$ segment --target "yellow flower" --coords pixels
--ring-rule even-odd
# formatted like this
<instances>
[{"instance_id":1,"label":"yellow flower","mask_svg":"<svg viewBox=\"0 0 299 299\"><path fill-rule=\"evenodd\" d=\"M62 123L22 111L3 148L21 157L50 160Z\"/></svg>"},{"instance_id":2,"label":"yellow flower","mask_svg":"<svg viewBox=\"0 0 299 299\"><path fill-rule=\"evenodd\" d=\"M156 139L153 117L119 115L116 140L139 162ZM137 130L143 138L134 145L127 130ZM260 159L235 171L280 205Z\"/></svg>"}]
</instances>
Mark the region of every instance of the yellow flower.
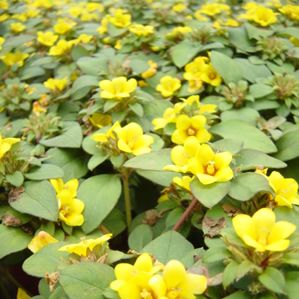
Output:
<instances>
[{"instance_id":1,"label":"yellow flower","mask_svg":"<svg viewBox=\"0 0 299 299\"><path fill-rule=\"evenodd\" d=\"M115 26L120 28L124 28L128 27L131 23L131 15L124 10L122 9L117 9L113 12L113 16L110 16L108 20L109 20L109 22Z\"/></svg>"},{"instance_id":2,"label":"yellow flower","mask_svg":"<svg viewBox=\"0 0 299 299\"><path fill-rule=\"evenodd\" d=\"M176 12L181 12L185 10L187 8L185 4L181 3L177 3L179 4L175 4L172 8L173 11Z\"/></svg>"},{"instance_id":3,"label":"yellow flower","mask_svg":"<svg viewBox=\"0 0 299 299\"><path fill-rule=\"evenodd\" d=\"M20 138L3 138L0 133L0 161L6 153L10 151L13 145L19 142L20 142Z\"/></svg>"},{"instance_id":4,"label":"yellow flower","mask_svg":"<svg viewBox=\"0 0 299 299\"><path fill-rule=\"evenodd\" d=\"M175 38L181 36L183 37L185 35L191 32L192 32L192 28L188 26L178 26L174 28L166 35L169 38Z\"/></svg>"},{"instance_id":5,"label":"yellow flower","mask_svg":"<svg viewBox=\"0 0 299 299\"><path fill-rule=\"evenodd\" d=\"M52 56L62 56L66 54L70 51L74 44L72 41L61 40L60 39L56 45L51 47L49 51L49 55Z\"/></svg>"},{"instance_id":6,"label":"yellow flower","mask_svg":"<svg viewBox=\"0 0 299 299\"><path fill-rule=\"evenodd\" d=\"M267 208L263 208L259 210L251 217L249 215L243 214L236 215L232 220L233 226L236 233L243 242L248 246L254 248L258 252L262 252L269 251L278 252L286 250L289 246L290 242L287 238L296 230L296 226L293 224L285 221L281 221L275 222L276 218L275 213L271 209Z\"/></svg>"},{"instance_id":7,"label":"yellow flower","mask_svg":"<svg viewBox=\"0 0 299 299\"><path fill-rule=\"evenodd\" d=\"M30 56L26 53L23 53L18 51L14 53L7 53L3 56L1 56L1 60L8 66L10 66L10 67L15 65L19 67L23 66L24 65L24 61Z\"/></svg>"},{"instance_id":8,"label":"yellow flower","mask_svg":"<svg viewBox=\"0 0 299 299\"><path fill-rule=\"evenodd\" d=\"M204 276L186 272L183 264L175 260L171 260L166 264L162 275L158 274L154 275L149 281L149 285L153 291L157 299L161 298L170 299L174 298L177 299L195 299L196 295L200 295L206 290L207 286L207 278Z\"/></svg>"},{"instance_id":9,"label":"yellow flower","mask_svg":"<svg viewBox=\"0 0 299 299\"><path fill-rule=\"evenodd\" d=\"M184 176L180 177L174 177L173 179L173 183L186 190L191 191L190 186L191 183L194 179L194 175L193 177L187 176Z\"/></svg>"},{"instance_id":10,"label":"yellow flower","mask_svg":"<svg viewBox=\"0 0 299 299\"><path fill-rule=\"evenodd\" d=\"M68 83L68 82L67 78L60 79L50 78L48 80L43 83L45 87L54 92L59 92L63 91L66 87Z\"/></svg>"},{"instance_id":11,"label":"yellow flower","mask_svg":"<svg viewBox=\"0 0 299 299\"><path fill-rule=\"evenodd\" d=\"M92 139L93 140L100 143L106 143L110 141L110 139L116 140L116 133L115 131L120 128L121 128L119 121L115 122L111 128L110 128L104 133L97 133L95 134L91 137Z\"/></svg>"},{"instance_id":12,"label":"yellow flower","mask_svg":"<svg viewBox=\"0 0 299 299\"><path fill-rule=\"evenodd\" d=\"M97 31L99 34L103 34L107 32L108 28L109 21L110 17L111 16L107 15L101 20L101 27L100 25L97 29Z\"/></svg>"},{"instance_id":13,"label":"yellow flower","mask_svg":"<svg viewBox=\"0 0 299 299\"><path fill-rule=\"evenodd\" d=\"M5 41L5 38L0 36L0 52L2 48L2 44L3 45Z\"/></svg>"},{"instance_id":14,"label":"yellow flower","mask_svg":"<svg viewBox=\"0 0 299 299\"><path fill-rule=\"evenodd\" d=\"M76 198L77 194L77 191L79 183L77 179L72 179L65 183L64 183L62 179L51 179L50 181L56 192L56 196L58 200L59 212L59 219L66 223L67 225L72 226L80 226L84 223L84 218L82 214L84 207L84 203L80 200Z\"/></svg>"},{"instance_id":15,"label":"yellow flower","mask_svg":"<svg viewBox=\"0 0 299 299\"><path fill-rule=\"evenodd\" d=\"M279 172L275 171L274 171L269 175L271 176L265 176L268 180L271 187L275 193L275 195L273 199L277 204L279 206L287 206L291 208L293 204L299 205L298 187L298 183L292 178L284 178Z\"/></svg>"},{"instance_id":16,"label":"yellow flower","mask_svg":"<svg viewBox=\"0 0 299 299\"><path fill-rule=\"evenodd\" d=\"M80 34L78 38L75 40L79 43L81 43L85 44L89 43L92 39L93 37L90 35L84 34Z\"/></svg>"},{"instance_id":17,"label":"yellow flower","mask_svg":"<svg viewBox=\"0 0 299 299\"><path fill-rule=\"evenodd\" d=\"M200 77L202 81L216 87L220 85L221 83L221 78L212 65L209 65L204 68L204 72L200 75L202 76Z\"/></svg>"},{"instance_id":18,"label":"yellow flower","mask_svg":"<svg viewBox=\"0 0 299 299\"><path fill-rule=\"evenodd\" d=\"M40 231L36 236L34 236L28 245L29 250L30 250L34 253L38 252L40 250L47 245L53 243L58 242L58 240L50 235L50 234L44 231Z\"/></svg>"},{"instance_id":19,"label":"yellow flower","mask_svg":"<svg viewBox=\"0 0 299 299\"><path fill-rule=\"evenodd\" d=\"M200 143L204 143L208 142L211 138L212 137L210 133L205 128L207 121L206 117L202 115L198 115L191 117L188 116L184 114L179 116L178 116L176 120L176 129L173 133L171 138L172 142L176 143L177 144L183 144L188 137L193 136L197 138L197 139Z\"/></svg>"},{"instance_id":20,"label":"yellow flower","mask_svg":"<svg viewBox=\"0 0 299 299\"><path fill-rule=\"evenodd\" d=\"M49 31L44 32L40 31L38 31L37 34L37 38L38 42L42 44L43 45L50 47L57 41L58 37L58 35L55 35L53 32Z\"/></svg>"},{"instance_id":21,"label":"yellow flower","mask_svg":"<svg viewBox=\"0 0 299 299\"><path fill-rule=\"evenodd\" d=\"M134 23L130 25L129 30L131 32L137 35L138 36L148 36L153 34L154 32L154 27L152 26L145 26L141 24L135 23Z\"/></svg>"},{"instance_id":22,"label":"yellow flower","mask_svg":"<svg viewBox=\"0 0 299 299\"><path fill-rule=\"evenodd\" d=\"M56 24L55 24L53 28L54 28L55 33L62 35L66 34L67 33L72 30L76 23L70 20L60 19L59 19Z\"/></svg>"},{"instance_id":23,"label":"yellow flower","mask_svg":"<svg viewBox=\"0 0 299 299\"><path fill-rule=\"evenodd\" d=\"M210 3L202 5L199 11L203 14L210 16L214 16L223 13L229 14L230 12L230 8L228 5L219 3Z\"/></svg>"},{"instance_id":24,"label":"yellow flower","mask_svg":"<svg viewBox=\"0 0 299 299\"><path fill-rule=\"evenodd\" d=\"M184 103L185 104L191 106L194 104L195 104L198 110L196 111L200 114L211 113L215 113L217 110L217 105L213 104L205 104L201 103L198 95L195 95L191 96L186 99L182 99Z\"/></svg>"},{"instance_id":25,"label":"yellow flower","mask_svg":"<svg viewBox=\"0 0 299 299\"><path fill-rule=\"evenodd\" d=\"M175 92L181 88L181 83L179 79L169 76L165 76L160 79L160 84L157 85L156 90L160 92L161 93L163 97L168 97L172 96Z\"/></svg>"},{"instance_id":26,"label":"yellow flower","mask_svg":"<svg viewBox=\"0 0 299 299\"><path fill-rule=\"evenodd\" d=\"M127 153L131 153L134 155L139 155L147 153L151 151L151 147L150 146L153 142L154 141L152 136L144 134L143 133L142 127L136 123L132 122L122 128L117 128L115 131L117 135L118 139L118 141L117 145L120 150Z\"/></svg>"},{"instance_id":27,"label":"yellow flower","mask_svg":"<svg viewBox=\"0 0 299 299\"><path fill-rule=\"evenodd\" d=\"M15 33L19 33L25 30L26 28L27 27L23 24L19 22L13 22L15 23L11 23L10 26L10 30Z\"/></svg>"},{"instance_id":28,"label":"yellow flower","mask_svg":"<svg viewBox=\"0 0 299 299\"><path fill-rule=\"evenodd\" d=\"M285 5L279 9L280 12L285 15L290 19L297 21L299 21L299 5Z\"/></svg>"},{"instance_id":29,"label":"yellow flower","mask_svg":"<svg viewBox=\"0 0 299 299\"><path fill-rule=\"evenodd\" d=\"M137 81L134 79L129 79L128 81L126 77L118 77L111 80L104 80L100 81L99 86L101 90L101 97L107 99L112 99L121 100L121 99L130 97L130 94L136 90L137 86Z\"/></svg>"},{"instance_id":30,"label":"yellow flower","mask_svg":"<svg viewBox=\"0 0 299 299\"><path fill-rule=\"evenodd\" d=\"M152 259L149 254L145 253L139 256L133 265L126 263L121 263L115 266L114 272L117 280L111 281L110 288L116 291L121 299L144 299L142 298L154 299L151 295L152 291L148 283L152 276L156 273L161 269L161 265L154 265Z\"/></svg>"},{"instance_id":31,"label":"yellow flower","mask_svg":"<svg viewBox=\"0 0 299 299\"><path fill-rule=\"evenodd\" d=\"M202 16L201 10L199 10L195 11L195 15L194 13L196 19L199 21L203 21L204 22L209 20L209 18L203 15Z\"/></svg>"},{"instance_id":32,"label":"yellow flower","mask_svg":"<svg viewBox=\"0 0 299 299\"><path fill-rule=\"evenodd\" d=\"M88 119L91 124L95 127L101 128L110 125L112 122L112 118L109 114L105 114L96 112L97 113L92 114Z\"/></svg>"},{"instance_id":33,"label":"yellow flower","mask_svg":"<svg viewBox=\"0 0 299 299\"><path fill-rule=\"evenodd\" d=\"M254 7L249 9L243 16L244 18L254 22L262 26L262 27L266 27L272 24L276 23L277 19L276 15L273 11L272 9L264 7L259 5L255 5Z\"/></svg>"},{"instance_id":34,"label":"yellow flower","mask_svg":"<svg viewBox=\"0 0 299 299\"><path fill-rule=\"evenodd\" d=\"M158 64L151 60L150 60L147 62L149 66L149 68L141 74L141 77L145 79L150 78L156 74L158 66Z\"/></svg>"},{"instance_id":35,"label":"yellow flower","mask_svg":"<svg viewBox=\"0 0 299 299\"><path fill-rule=\"evenodd\" d=\"M85 239L78 243L73 244L69 244L59 248L59 251L65 251L71 254L77 254L75 255L86 257L91 252L95 249L100 248L107 245L107 241L111 239L112 235L113 234L107 234L95 239Z\"/></svg>"},{"instance_id":36,"label":"yellow flower","mask_svg":"<svg viewBox=\"0 0 299 299\"><path fill-rule=\"evenodd\" d=\"M21 288L18 288L17 295L16 299L28 299L32 298Z\"/></svg>"}]
</instances>

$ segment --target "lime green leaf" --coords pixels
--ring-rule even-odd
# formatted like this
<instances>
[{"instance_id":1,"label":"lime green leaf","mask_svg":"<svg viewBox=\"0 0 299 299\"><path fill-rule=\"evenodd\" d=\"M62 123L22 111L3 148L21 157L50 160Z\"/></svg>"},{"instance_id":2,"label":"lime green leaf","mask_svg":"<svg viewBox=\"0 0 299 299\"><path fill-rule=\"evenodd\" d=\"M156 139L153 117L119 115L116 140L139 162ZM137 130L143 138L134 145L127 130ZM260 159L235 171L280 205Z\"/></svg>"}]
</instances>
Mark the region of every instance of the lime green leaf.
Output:
<instances>
[{"instance_id":1,"label":"lime green leaf","mask_svg":"<svg viewBox=\"0 0 299 299\"><path fill-rule=\"evenodd\" d=\"M3 243L0 247L0 259L12 253L20 251L26 248L32 237L19 228L8 227L2 224L0 224L0 237Z\"/></svg>"},{"instance_id":2,"label":"lime green leaf","mask_svg":"<svg viewBox=\"0 0 299 299\"><path fill-rule=\"evenodd\" d=\"M236 62L231 58L221 53L216 51L212 51L211 54L211 62L213 66L223 79L226 83L235 82L237 82L242 79L243 75L242 76L242 71L237 62Z\"/></svg>"},{"instance_id":3,"label":"lime green leaf","mask_svg":"<svg viewBox=\"0 0 299 299\"><path fill-rule=\"evenodd\" d=\"M141 224L134 229L129 236L128 243L130 248L137 251L137 252L142 250L153 238L153 234L152 230L150 226L145 224Z\"/></svg>"},{"instance_id":4,"label":"lime green leaf","mask_svg":"<svg viewBox=\"0 0 299 299\"><path fill-rule=\"evenodd\" d=\"M109 285L114 278L114 273L113 269L109 266L104 264L99 263L85 262L81 263L72 265L67 267L61 271L60 277L59 281L65 292L69 298L76 299L103 299L105 298L103 294L104 291Z\"/></svg>"},{"instance_id":5,"label":"lime green leaf","mask_svg":"<svg viewBox=\"0 0 299 299\"><path fill-rule=\"evenodd\" d=\"M293 159L299 156L299 129L295 129L284 134L277 142L278 152L275 156L276 158L281 160L286 161Z\"/></svg>"},{"instance_id":6,"label":"lime green leaf","mask_svg":"<svg viewBox=\"0 0 299 299\"><path fill-rule=\"evenodd\" d=\"M93 156L92 156L88 162L88 169L92 171L93 170L98 166L104 162L109 156L108 154L103 151L99 149L98 149L97 153Z\"/></svg>"},{"instance_id":7,"label":"lime green leaf","mask_svg":"<svg viewBox=\"0 0 299 299\"><path fill-rule=\"evenodd\" d=\"M25 176L27 179L34 180L43 180L55 178L61 178L65 175L64 174L63 170L59 167L55 165L47 164L43 164L39 167L34 167L30 172L25 174Z\"/></svg>"},{"instance_id":8,"label":"lime green leaf","mask_svg":"<svg viewBox=\"0 0 299 299\"><path fill-rule=\"evenodd\" d=\"M244 174L239 174L236 178L232 180L229 195L233 198L240 201L246 201L250 199L258 193L261 192L272 192L272 190L269 185L268 180L263 176L259 174L255 173L242 173Z\"/></svg>"},{"instance_id":9,"label":"lime green leaf","mask_svg":"<svg viewBox=\"0 0 299 299\"><path fill-rule=\"evenodd\" d=\"M41 144L49 147L70 148L80 148L83 139L82 130L79 124L75 122L66 122L65 124L65 128L64 132L60 135L49 139L43 140L40 141Z\"/></svg>"},{"instance_id":10,"label":"lime green leaf","mask_svg":"<svg viewBox=\"0 0 299 299\"><path fill-rule=\"evenodd\" d=\"M210 208L214 206L222 200L228 193L230 189L230 182L212 183L214 184L205 185L201 183L197 180L194 180L191 184L191 189L193 194L201 204L203 204L205 207Z\"/></svg>"},{"instance_id":11,"label":"lime green leaf","mask_svg":"<svg viewBox=\"0 0 299 299\"><path fill-rule=\"evenodd\" d=\"M188 241L180 234L174 231L168 231L152 241L143 248L141 252L147 252L151 254L161 262L166 264L169 260L176 259L182 261L185 257L189 253L194 249L193 245Z\"/></svg>"},{"instance_id":12,"label":"lime green leaf","mask_svg":"<svg viewBox=\"0 0 299 299\"><path fill-rule=\"evenodd\" d=\"M297 271L291 271L286 273L286 292L289 299L296 299L298 298L298 294L299 276L299 272Z\"/></svg>"},{"instance_id":13,"label":"lime green leaf","mask_svg":"<svg viewBox=\"0 0 299 299\"><path fill-rule=\"evenodd\" d=\"M285 294L285 286L286 284L285 279L282 273L278 270L272 267L268 267L259 277L259 281L268 289L273 292L281 294Z\"/></svg>"},{"instance_id":14,"label":"lime green leaf","mask_svg":"<svg viewBox=\"0 0 299 299\"><path fill-rule=\"evenodd\" d=\"M274 144L268 136L255 127L245 122L238 120L226 120L212 127L210 131L215 134L220 136L224 138L228 138L239 141L243 142L244 148L248 148L258 150L267 153L275 152L276 148Z\"/></svg>"},{"instance_id":15,"label":"lime green leaf","mask_svg":"<svg viewBox=\"0 0 299 299\"><path fill-rule=\"evenodd\" d=\"M85 203L85 208L83 213L85 221L82 227L85 233L89 233L102 223L102 222L115 206L117 204L119 197L121 193L121 185L119 177L115 175L100 175L91 177L84 181L80 186L78 192L78 197Z\"/></svg>"},{"instance_id":16,"label":"lime green leaf","mask_svg":"<svg viewBox=\"0 0 299 299\"><path fill-rule=\"evenodd\" d=\"M97 77L88 75L83 75L75 80L72 87L71 92L72 98L75 100L81 99L82 98L88 94L92 88L98 86L99 81Z\"/></svg>"},{"instance_id":17,"label":"lime green leaf","mask_svg":"<svg viewBox=\"0 0 299 299\"><path fill-rule=\"evenodd\" d=\"M24 177L22 173L23 172L17 171L11 174L6 175L6 180L11 184L16 187L20 187L23 183L24 181Z\"/></svg>"},{"instance_id":18,"label":"lime green leaf","mask_svg":"<svg viewBox=\"0 0 299 299\"><path fill-rule=\"evenodd\" d=\"M231 284L233 283L236 278L236 275L237 269L239 265L237 262L233 261L231 261L226 267L223 273L223 285L225 289Z\"/></svg>"},{"instance_id":19,"label":"lime green leaf","mask_svg":"<svg viewBox=\"0 0 299 299\"><path fill-rule=\"evenodd\" d=\"M24 188L24 192L21 193L15 198L10 199L10 205L15 209L20 212L25 213L45 219L52 221L57 221L58 213L58 203L56 197L55 191L51 184L47 181L42 181L40 182L29 182L25 183Z\"/></svg>"},{"instance_id":20,"label":"lime green leaf","mask_svg":"<svg viewBox=\"0 0 299 299\"><path fill-rule=\"evenodd\" d=\"M237 166L241 171L250 170L254 170L257 168L283 168L287 166L287 164L264 153L258 150L244 149L239 152L235 157L235 163Z\"/></svg>"},{"instance_id":21,"label":"lime green leaf","mask_svg":"<svg viewBox=\"0 0 299 299\"><path fill-rule=\"evenodd\" d=\"M249 90L249 94L255 98L261 98L270 95L272 92L273 94L273 87L270 86L265 84L259 83L258 83L250 86Z\"/></svg>"},{"instance_id":22,"label":"lime green leaf","mask_svg":"<svg viewBox=\"0 0 299 299\"><path fill-rule=\"evenodd\" d=\"M248 299L252 298L251 296L244 291L238 291L236 292L235 292L232 294L223 298L224 299Z\"/></svg>"},{"instance_id":23,"label":"lime green leaf","mask_svg":"<svg viewBox=\"0 0 299 299\"><path fill-rule=\"evenodd\" d=\"M137 170L136 173L141 176L159 185L167 187L168 186L172 183L174 177L179 176L181 176L180 175L174 172L160 171L141 170Z\"/></svg>"}]
</instances>

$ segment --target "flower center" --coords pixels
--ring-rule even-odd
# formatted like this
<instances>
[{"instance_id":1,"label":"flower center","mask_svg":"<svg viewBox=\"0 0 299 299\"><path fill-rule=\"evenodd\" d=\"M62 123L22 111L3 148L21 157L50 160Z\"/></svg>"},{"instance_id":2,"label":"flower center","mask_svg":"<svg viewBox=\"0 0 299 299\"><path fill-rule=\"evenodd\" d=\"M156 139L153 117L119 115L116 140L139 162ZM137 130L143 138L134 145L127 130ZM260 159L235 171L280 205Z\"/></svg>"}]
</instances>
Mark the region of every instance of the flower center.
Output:
<instances>
[{"instance_id":1,"label":"flower center","mask_svg":"<svg viewBox=\"0 0 299 299\"><path fill-rule=\"evenodd\" d=\"M215 161L209 161L205 167L205 173L209 174L207 175L213 175L211 176L215 175L215 174L217 170L215 166Z\"/></svg>"},{"instance_id":2,"label":"flower center","mask_svg":"<svg viewBox=\"0 0 299 299\"><path fill-rule=\"evenodd\" d=\"M187 134L188 136L192 136L196 135L197 131L193 128L191 127L187 129Z\"/></svg>"}]
</instances>

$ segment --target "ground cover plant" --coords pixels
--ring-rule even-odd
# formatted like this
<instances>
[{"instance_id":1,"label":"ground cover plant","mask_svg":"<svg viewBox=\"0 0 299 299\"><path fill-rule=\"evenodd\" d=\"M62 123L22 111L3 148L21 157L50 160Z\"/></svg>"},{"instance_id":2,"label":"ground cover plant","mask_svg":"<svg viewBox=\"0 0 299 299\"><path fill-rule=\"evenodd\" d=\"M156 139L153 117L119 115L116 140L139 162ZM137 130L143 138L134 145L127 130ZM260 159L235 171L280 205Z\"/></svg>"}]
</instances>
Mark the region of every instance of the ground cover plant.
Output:
<instances>
[{"instance_id":1,"label":"ground cover plant","mask_svg":"<svg viewBox=\"0 0 299 299\"><path fill-rule=\"evenodd\" d=\"M0 240L0 297L23 299L193 299L297 298L299 287L299 199L298 193L299 168L299 6L297 1L269 0L264 1L128 0L18 0L0 0L0 121L1 125L0 146Z\"/></svg>"}]
</instances>

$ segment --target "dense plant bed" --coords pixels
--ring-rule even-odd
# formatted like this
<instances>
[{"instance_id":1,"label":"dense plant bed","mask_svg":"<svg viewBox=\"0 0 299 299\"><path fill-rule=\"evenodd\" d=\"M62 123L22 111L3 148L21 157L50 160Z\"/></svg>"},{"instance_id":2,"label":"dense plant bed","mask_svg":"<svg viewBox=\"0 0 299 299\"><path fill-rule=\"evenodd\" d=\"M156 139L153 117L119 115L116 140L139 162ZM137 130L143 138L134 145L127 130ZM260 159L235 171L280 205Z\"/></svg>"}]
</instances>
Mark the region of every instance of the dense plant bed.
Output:
<instances>
[{"instance_id":1,"label":"dense plant bed","mask_svg":"<svg viewBox=\"0 0 299 299\"><path fill-rule=\"evenodd\" d=\"M298 298L299 282L299 198L298 194L299 164L299 6L297 2L278 0L259 1L134 0L104 1L48 0L0 0L0 124L0 176L1 190L0 213L0 297L24 299L193 299Z\"/></svg>"}]
</instances>

